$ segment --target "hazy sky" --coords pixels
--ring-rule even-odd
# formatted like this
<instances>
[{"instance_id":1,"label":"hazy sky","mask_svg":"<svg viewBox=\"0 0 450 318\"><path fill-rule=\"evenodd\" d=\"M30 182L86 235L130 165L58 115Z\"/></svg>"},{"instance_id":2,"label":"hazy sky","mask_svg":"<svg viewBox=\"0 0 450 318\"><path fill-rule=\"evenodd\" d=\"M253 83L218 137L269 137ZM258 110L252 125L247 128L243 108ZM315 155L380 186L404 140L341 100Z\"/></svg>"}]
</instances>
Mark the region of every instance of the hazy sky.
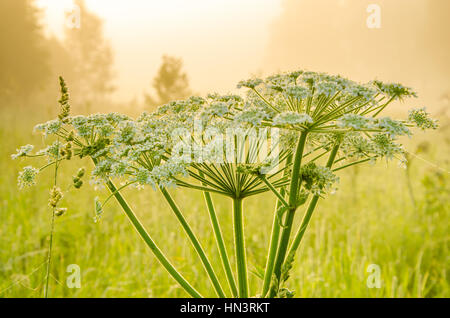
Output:
<instances>
[{"instance_id":1,"label":"hazy sky","mask_svg":"<svg viewBox=\"0 0 450 318\"><path fill-rule=\"evenodd\" d=\"M223 92L234 89L236 82L260 71L269 39L269 29L273 20L281 13L281 0L115 0L86 0L87 7L104 20L105 36L110 40L115 53L115 68L117 75L116 85L118 89L115 95L120 101L142 96L145 91L150 89L151 82L161 62L161 55L166 54L182 57L189 77L192 89L200 93L216 90ZM37 0L38 5L45 10L44 23L48 25L48 31L62 37L65 12L71 9L72 0Z\"/></svg>"}]
</instances>

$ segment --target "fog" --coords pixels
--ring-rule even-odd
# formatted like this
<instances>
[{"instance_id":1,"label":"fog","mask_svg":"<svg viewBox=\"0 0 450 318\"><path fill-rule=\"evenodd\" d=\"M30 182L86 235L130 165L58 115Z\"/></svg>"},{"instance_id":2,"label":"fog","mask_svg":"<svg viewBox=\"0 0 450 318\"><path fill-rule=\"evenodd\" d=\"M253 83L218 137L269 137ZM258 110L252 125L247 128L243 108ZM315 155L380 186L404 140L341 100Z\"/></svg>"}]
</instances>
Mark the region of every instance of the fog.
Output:
<instances>
[{"instance_id":1,"label":"fog","mask_svg":"<svg viewBox=\"0 0 450 318\"><path fill-rule=\"evenodd\" d=\"M14 56L18 65L32 63L41 67L30 67L16 79L10 79L20 73L15 68L2 75L5 83L38 83L41 91L55 89L58 74L65 75L75 96L94 96L97 100L103 96L116 103L145 103L145 95L153 93L152 82L161 66L163 54L180 58L191 92L201 94L213 91L225 92L234 90L237 82L250 76L263 76L273 72L300 69L337 73L363 82L376 78L387 81L397 81L417 89L421 97L419 101L434 109L448 108L450 85L450 18L450 0L265 0L169 0L165 1L77 0L3 0L3 19L24 13L23 8L35 8L30 29L21 34L11 30L20 28L19 22L10 23L17 25L2 29L2 48L9 51L8 55L3 54L2 65L11 65ZM379 5L380 28L369 28L367 22L373 12L366 12L370 3ZM74 3L83 7L78 29L67 22L76 13ZM32 58L24 56L22 63L14 50L33 52L32 44L41 51ZM28 32L36 37L32 41L24 42L19 37L11 40L15 33L22 38ZM7 44L8 40L17 42L16 46ZM91 95L93 87L101 91Z\"/></svg>"}]
</instances>

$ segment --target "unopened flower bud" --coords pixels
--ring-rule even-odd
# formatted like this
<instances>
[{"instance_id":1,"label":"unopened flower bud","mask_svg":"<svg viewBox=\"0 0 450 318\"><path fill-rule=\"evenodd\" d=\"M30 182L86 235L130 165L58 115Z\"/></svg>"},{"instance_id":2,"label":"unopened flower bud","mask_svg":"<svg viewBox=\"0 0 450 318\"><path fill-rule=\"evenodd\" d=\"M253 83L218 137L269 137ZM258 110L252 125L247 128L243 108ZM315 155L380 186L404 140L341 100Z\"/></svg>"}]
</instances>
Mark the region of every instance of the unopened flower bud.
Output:
<instances>
[{"instance_id":1,"label":"unopened flower bud","mask_svg":"<svg viewBox=\"0 0 450 318\"><path fill-rule=\"evenodd\" d=\"M80 178L82 178L83 177L85 173L85 169L84 168L80 168L77 173L77 177Z\"/></svg>"},{"instance_id":2,"label":"unopened flower bud","mask_svg":"<svg viewBox=\"0 0 450 318\"><path fill-rule=\"evenodd\" d=\"M74 140L74 133L75 132L71 131L68 136L67 139L68 143L69 142Z\"/></svg>"},{"instance_id":3,"label":"unopened flower bud","mask_svg":"<svg viewBox=\"0 0 450 318\"><path fill-rule=\"evenodd\" d=\"M55 186L50 190L50 193L49 206L55 208L60 200L62 199L63 195L63 194L59 188Z\"/></svg>"},{"instance_id":4,"label":"unopened flower bud","mask_svg":"<svg viewBox=\"0 0 450 318\"><path fill-rule=\"evenodd\" d=\"M83 181L81 180L76 181L78 182L74 182L74 187L77 189L81 188L82 184L83 186Z\"/></svg>"},{"instance_id":5,"label":"unopened flower bud","mask_svg":"<svg viewBox=\"0 0 450 318\"><path fill-rule=\"evenodd\" d=\"M59 208L55 210L55 215L57 216L61 216L67 212L67 208Z\"/></svg>"}]
</instances>

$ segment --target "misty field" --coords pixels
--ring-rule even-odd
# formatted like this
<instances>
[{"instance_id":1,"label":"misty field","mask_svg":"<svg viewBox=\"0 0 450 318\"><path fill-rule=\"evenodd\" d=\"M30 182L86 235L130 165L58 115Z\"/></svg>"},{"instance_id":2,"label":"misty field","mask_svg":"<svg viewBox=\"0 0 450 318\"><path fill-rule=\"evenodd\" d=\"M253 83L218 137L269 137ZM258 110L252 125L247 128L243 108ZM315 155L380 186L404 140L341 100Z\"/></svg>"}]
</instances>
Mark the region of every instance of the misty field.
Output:
<instances>
[{"instance_id":1,"label":"misty field","mask_svg":"<svg viewBox=\"0 0 450 318\"><path fill-rule=\"evenodd\" d=\"M295 293L295 297L449 297L449 185L448 168L449 139L446 125L442 124L439 130L426 134L418 133L414 145L406 141L407 151L416 152L419 144L426 140L431 141L419 155L430 163L414 157L409 170L412 194L409 189L406 171L393 163L378 163L376 168L363 166L345 171L336 193L320 203L300 248L288 286ZM94 222L94 196L107 196L106 190L94 191L93 186L86 186L79 190L70 192L64 199L64 204L70 208L65 215L56 219L49 293L49 297L184 297L188 296L164 270L139 237L115 201L110 200L100 221ZM18 146L30 141L30 127L39 122L36 118L23 120L21 112L2 108L0 132L1 148L0 165L2 172L0 180L0 297L42 297L44 284L51 216L47 203L51 179L50 171L43 174L38 186L19 191L16 185L17 174L24 162L12 162L10 156ZM177 221L160 195L149 188L136 192L129 189L124 190L135 211L152 236L183 275L205 296L215 296L204 276L203 270ZM262 282L259 276L264 266L269 239L275 201L273 195L263 194L251 198L245 202L246 245L248 261L250 294L257 294ZM179 204L206 251L223 285L226 283L201 193L193 190L171 190L175 200ZM213 196L227 246L232 246L232 228L223 226L231 224L231 206L229 201ZM70 274L66 270L73 263L81 268L81 288L68 288L66 281ZM374 268L380 270L381 288L370 283ZM60 180L69 179L78 167L67 168L59 175ZM42 137L35 134L32 141L39 146ZM84 165L90 170L92 164L86 159ZM304 214L304 206L297 213ZM235 259L230 256L233 268Z\"/></svg>"},{"instance_id":2,"label":"misty field","mask_svg":"<svg viewBox=\"0 0 450 318\"><path fill-rule=\"evenodd\" d=\"M0 298L293 298L450 298L450 111L450 41L450 0L380 0L375 4L359 0L218 0L214 1L0 0Z\"/></svg>"}]
</instances>

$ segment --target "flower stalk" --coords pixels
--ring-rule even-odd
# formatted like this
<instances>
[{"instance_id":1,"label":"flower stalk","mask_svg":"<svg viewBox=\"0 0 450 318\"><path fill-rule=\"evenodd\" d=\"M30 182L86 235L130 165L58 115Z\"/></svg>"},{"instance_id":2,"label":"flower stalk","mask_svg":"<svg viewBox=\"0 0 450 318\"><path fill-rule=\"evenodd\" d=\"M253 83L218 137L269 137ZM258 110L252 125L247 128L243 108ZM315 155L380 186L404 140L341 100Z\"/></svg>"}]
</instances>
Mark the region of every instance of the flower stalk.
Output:
<instances>
[{"instance_id":1,"label":"flower stalk","mask_svg":"<svg viewBox=\"0 0 450 318\"><path fill-rule=\"evenodd\" d=\"M292 242L288 253L287 260L293 260L296 252L301 242L310 220L320 197L319 195L314 195L309 204L306 212L303 218L300 226ZM331 168L334 162L339 149L340 143L339 145L339 141L332 149L327 162L326 167Z\"/></svg>"},{"instance_id":2,"label":"flower stalk","mask_svg":"<svg viewBox=\"0 0 450 318\"><path fill-rule=\"evenodd\" d=\"M213 228L214 233L216 242L218 248L222 263L227 279L230 290L233 297L237 297L238 293L234 277L232 271L228 255L220 226L211 196L210 192L203 192L204 197L207 208L210 218L211 224Z\"/></svg>"},{"instance_id":3,"label":"flower stalk","mask_svg":"<svg viewBox=\"0 0 450 318\"><path fill-rule=\"evenodd\" d=\"M207 273L217 295L221 298L225 297L225 295L216 274L201 245L178 207L166 189L162 187L159 188L161 192L170 206L187 235L190 241L197 253Z\"/></svg>"},{"instance_id":4,"label":"flower stalk","mask_svg":"<svg viewBox=\"0 0 450 318\"><path fill-rule=\"evenodd\" d=\"M47 263L45 281L44 294L44 298L48 298L48 291L50 272L52 255L53 243L54 227L55 223L56 207L56 203L52 208L51 225L50 232L49 245ZM59 143L58 144L57 149L57 153L55 162L54 177L54 181L53 183L55 189L57 185L58 166L59 156Z\"/></svg>"},{"instance_id":5,"label":"flower stalk","mask_svg":"<svg viewBox=\"0 0 450 318\"><path fill-rule=\"evenodd\" d=\"M237 271L238 285L238 296L241 298L248 298L249 294L248 285L247 268L246 253L245 249L244 226L242 204L242 198L233 198L233 215L234 235L235 251Z\"/></svg>"},{"instance_id":6,"label":"flower stalk","mask_svg":"<svg viewBox=\"0 0 450 318\"><path fill-rule=\"evenodd\" d=\"M276 255L277 253L277 248L279 243L279 239L281 227L281 215L280 211L285 208L285 204L281 200L277 200L275 208L273 220L272 224L272 228L269 246L268 254L266 262L261 297L265 297L269 290L272 278ZM286 160L286 165L289 166L292 161L292 155L289 155ZM281 196L284 198L286 193L284 186L280 191ZM286 175L288 171L284 170L284 175Z\"/></svg>"},{"instance_id":7,"label":"flower stalk","mask_svg":"<svg viewBox=\"0 0 450 318\"><path fill-rule=\"evenodd\" d=\"M193 96L185 100L171 102L150 113L145 112L137 119L117 113L71 116L68 91L64 81L61 77L61 111L57 118L36 126L46 137L53 136L52 143L32 154L33 144L19 147L12 158L47 158L46 164L39 169L27 165L18 175L19 189L36 184L36 176L43 170L55 164L55 179L49 203L53 210L44 294L47 298L55 216L62 216L68 210L57 206L63 194L56 186L56 175L62 161L92 158L95 164L91 175L93 184L105 183L111 193L105 202L114 197L141 237L167 271L191 297L202 297L172 265L148 234L120 192L123 188L133 185L140 188L148 186L162 193L197 253L218 298L226 296L218 278L199 241L167 189L174 186L202 191L230 292L233 297L249 297L243 209L244 198L265 193L273 195L276 205L261 292L262 297L291 297L295 294L282 286L288 278L295 256L320 198L324 197L339 178L333 173L352 166L381 159L405 161L405 152L397 137L413 135L409 128L436 129L438 125L423 108L411 110L406 120L396 120L389 117L377 117L391 102L417 96L413 90L400 84L375 81L362 84L334 75L299 70L294 72L270 76L265 79L251 79L239 82L238 86L250 89L247 96L210 94L206 97ZM211 194L232 198L233 231L236 263L236 282ZM299 228L291 241L293 223L297 208L303 204L312 195ZM70 180L69 189L80 189L83 183L84 168ZM100 216L104 206L96 199L96 221ZM115 178L123 181L124 186L117 188L112 182ZM326 154L330 154L326 165L321 164ZM270 139L265 133L271 129Z\"/></svg>"},{"instance_id":8,"label":"flower stalk","mask_svg":"<svg viewBox=\"0 0 450 318\"><path fill-rule=\"evenodd\" d=\"M281 276L281 269L286 253L292 228L292 225L297 207L297 203L299 188L301 184L300 176L300 170L307 136L307 132L303 131L300 136L297 145L296 151L294 155L291 181L289 189L289 201L288 201L290 208L287 210L285 220L284 222L285 226L282 231L274 267L274 273L278 282ZM275 297L273 289L271 292L271 297Z\"/></svg>"},{"instance_id":9,"label":"flower stalk","mask_svg":"<svg viewBox=\"0 0 450 318\"><path fill-rule=\"evenodd\" d=\"M167 271L179 284L189 295L195 298L202 298L203 296L196 290L191 285L174 267L166 257L155 243L147 232L144 227L135 214L116 187L109 179L106 183L107 187L114 196L117 201L127 216L134 227L146 244L150 249L158 260Z\"/></svg>"}]
</instances>

